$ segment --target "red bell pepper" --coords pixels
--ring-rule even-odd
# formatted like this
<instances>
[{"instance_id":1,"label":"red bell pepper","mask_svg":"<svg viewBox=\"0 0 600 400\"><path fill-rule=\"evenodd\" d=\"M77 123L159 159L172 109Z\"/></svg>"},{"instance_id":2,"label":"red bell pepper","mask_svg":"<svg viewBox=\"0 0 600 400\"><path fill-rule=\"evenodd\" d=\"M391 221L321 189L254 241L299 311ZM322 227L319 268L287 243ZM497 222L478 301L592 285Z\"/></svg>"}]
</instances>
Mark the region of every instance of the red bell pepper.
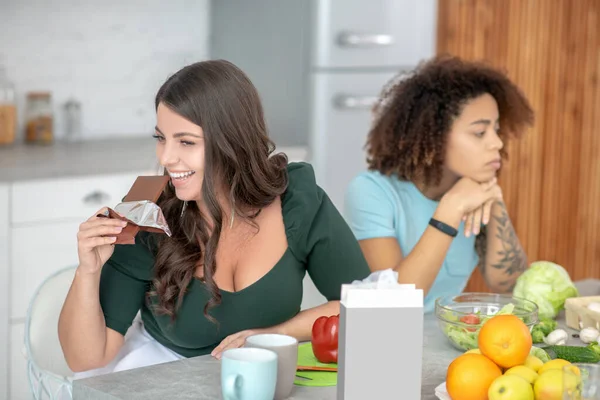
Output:
<instances>
[{"instance_id":1,"label":"red bell pepper","mask_svg":"<svg viewBox=\"0 0 600 400\"><path fill-rule=\"evenodd\" d=\"M312 329L311 341L313 352L318 361L325 363L337 363L338 357L338 341L339 319L339 313L338 315L329 317L323 316L318 318L314 323Z\"/></svg>"}]
</instances>

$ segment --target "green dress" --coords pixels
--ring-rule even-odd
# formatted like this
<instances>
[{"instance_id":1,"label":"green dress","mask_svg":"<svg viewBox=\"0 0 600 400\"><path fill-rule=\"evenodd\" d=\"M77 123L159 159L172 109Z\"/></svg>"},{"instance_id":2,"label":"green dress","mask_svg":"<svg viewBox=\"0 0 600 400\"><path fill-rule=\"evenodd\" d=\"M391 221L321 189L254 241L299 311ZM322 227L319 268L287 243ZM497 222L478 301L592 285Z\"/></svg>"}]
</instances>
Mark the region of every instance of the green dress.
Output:
<instances>
[{"instance_id":1,"label":"green dress","mask_svg":"<svg viewBox=\"0 0 600 400\"><path fill-rule=\"evenodd\" d=\"M111 258L102 268L100 286L100 301L107 327L125 335L139 309L147 332L161 344L185 357L190 357L208 354L226 337L243 330L270 327L287 321L299 313L302 300L304 275L307 271L320 292L329 300L340 300L342 284L363 279L371 273L356 239L343 218L325 193L316 183L313 167L305 163L289 163L288 168L289 181L287 190L282 196L282 211L288 246L283 256L269 272L255 283L244 289L236 292L221 291L222 303L208 311L219 323L213 323L205 317L203 310L211 295L202 281L195 279L191 282L174 322L167 315L157 315L145 300L152 283L155 249L151 247L146 233L139 233L135 245L117 245Z\"/></svg>"}]
</instances>

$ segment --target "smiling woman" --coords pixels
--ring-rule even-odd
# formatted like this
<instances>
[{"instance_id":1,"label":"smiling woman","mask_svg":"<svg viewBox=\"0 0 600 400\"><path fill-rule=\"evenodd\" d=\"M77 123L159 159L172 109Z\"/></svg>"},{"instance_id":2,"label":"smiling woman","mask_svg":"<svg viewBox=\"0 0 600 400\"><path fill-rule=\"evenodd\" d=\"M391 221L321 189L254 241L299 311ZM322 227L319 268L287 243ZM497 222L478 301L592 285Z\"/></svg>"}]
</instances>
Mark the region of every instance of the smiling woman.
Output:
<instances>
[{"instance_id":1,"label":"smiling woman","mask_svg":"<svg viewBox=\"0 0 600 400\"><path fill-rule=\"evenodd\" d=\"M349 227L316 181L312 167L305 163L288 163L285 154L273 154L274 146L268 137L258 93L246 75L231 63L220 59L191 64L173 75L162 85L156 97L156 156L171 179L158 202L172 231L172 236L138 233L135 245L113 245L114 235L122 228L117 221L93 217L81 225L78 240L80 265L64 305L59 324L59 334L66 360L73 371L87 371L77 377L127 369L209 353L219 358L225 349L242 346L246 338L255 333L282 333L302 341L309 340L313 323L318 317L338 314L341 285L367 276L371 272ZM300 312L303 279L307 272L328 303Z\"/></svg>"},{"instance_id":2,"label":"smiling woman","mask_svg":"<svg viewBox=\"0 0 600 400\"><path fill-rule=\"evenodd\" d=\"M505 155L504 142L513 137L520 137L527 126L533 124L533 113L525 96L504 74L481 63L466 62L454 57L441 56L424 63L405 79L391 82L384 90L375 108L375 120L367 140L369 169L356 177L349 186L346 199L347 218L372 270L393 268L398 272L400 283L413 283L426 292L425 311L432 312L435 299L440 296L461 293L477 264L492 291L510 292L519 274L526 268L527 260L507 214L496 177Z\"/></svg>"}]
</instances>

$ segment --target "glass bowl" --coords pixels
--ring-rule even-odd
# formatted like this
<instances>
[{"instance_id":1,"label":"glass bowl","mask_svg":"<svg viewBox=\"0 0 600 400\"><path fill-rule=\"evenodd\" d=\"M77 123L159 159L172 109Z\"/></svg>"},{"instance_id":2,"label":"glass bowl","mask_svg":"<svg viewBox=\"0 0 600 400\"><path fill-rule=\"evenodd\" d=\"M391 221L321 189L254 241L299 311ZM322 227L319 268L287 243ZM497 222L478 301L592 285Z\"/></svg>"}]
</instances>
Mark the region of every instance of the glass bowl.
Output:
<instances>
[{"instance_id":1,"label":"glass bowl","mask_svg":"<svg viewBox=\"0 0 600 400\"><path fill-rule=\"evenodd\" d=\"M537 304L531 301L508 294L478 293L463 293L458 295L438 297L435 302L435 314L440 328L452 345L458 350L465 351L478 348L478 337L480 329L487 320L498 313L505 314L513 314L522 320L528 327L530 331L539 321Z\"/></svg>"}]
</instances>

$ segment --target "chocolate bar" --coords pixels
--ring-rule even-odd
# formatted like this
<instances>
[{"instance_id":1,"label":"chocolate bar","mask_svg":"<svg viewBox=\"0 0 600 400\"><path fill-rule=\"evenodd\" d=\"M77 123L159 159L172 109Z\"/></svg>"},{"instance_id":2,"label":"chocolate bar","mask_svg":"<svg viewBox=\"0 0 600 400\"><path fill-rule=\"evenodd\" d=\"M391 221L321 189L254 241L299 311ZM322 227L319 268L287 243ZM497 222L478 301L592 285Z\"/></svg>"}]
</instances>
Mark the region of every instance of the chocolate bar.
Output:
<instances>
[{"instance_id":1,"label":"chocolate bar","mask_svg":"<svg viewBox=\"0 0 600 400\"><path fill-rule=\"evenodd\" d=\"M118 235L115 244L135 244L135 237L139 231L145 231L170 235L171 233L162 212L156 203L162 193L170 178L169 176L139 176L136 180L123 200L123 202L118 204L114 210L108 207L108 215L97 215L100 217L116 218L127 222L127 226Z\"/></svg>"},{"instance_id":2,"label":"chocolate bar","mask_svg":"<svg viewBox=\"0 0 600 400\"><path fill-rule=\"evenodd\" d=\"M139 176L123 200L127 202L136 201L140 201L147 200L156 203L170 179L170 177L166 175L160 176Z\"/></svg>"}]
</instances>

